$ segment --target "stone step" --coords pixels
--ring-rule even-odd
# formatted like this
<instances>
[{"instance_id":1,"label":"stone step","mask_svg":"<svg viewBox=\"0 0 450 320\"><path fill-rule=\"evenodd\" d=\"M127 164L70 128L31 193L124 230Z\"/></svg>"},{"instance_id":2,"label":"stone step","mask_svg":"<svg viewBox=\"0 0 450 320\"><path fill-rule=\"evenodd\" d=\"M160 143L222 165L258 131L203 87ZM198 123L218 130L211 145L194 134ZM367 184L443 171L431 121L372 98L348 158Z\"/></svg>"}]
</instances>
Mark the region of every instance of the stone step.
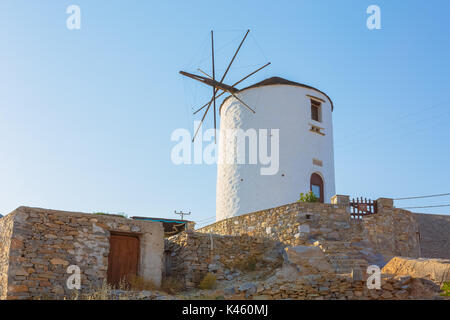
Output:
<instances>
[{"instance_id":1,"label":"stone step","mask_svg":"<svg viewBox=\"0 0 450 320\"><path fill-rule=\"evenodd\" d=\"M317 241L313 244L319 247L325 254L328 260L333 267L337 273L349 273L356 268L360 269L364 269L368 267L368 262L361 258L361 254L357 249L353 248L351 242L331 241Z\"/></svg>"}]
</instances>

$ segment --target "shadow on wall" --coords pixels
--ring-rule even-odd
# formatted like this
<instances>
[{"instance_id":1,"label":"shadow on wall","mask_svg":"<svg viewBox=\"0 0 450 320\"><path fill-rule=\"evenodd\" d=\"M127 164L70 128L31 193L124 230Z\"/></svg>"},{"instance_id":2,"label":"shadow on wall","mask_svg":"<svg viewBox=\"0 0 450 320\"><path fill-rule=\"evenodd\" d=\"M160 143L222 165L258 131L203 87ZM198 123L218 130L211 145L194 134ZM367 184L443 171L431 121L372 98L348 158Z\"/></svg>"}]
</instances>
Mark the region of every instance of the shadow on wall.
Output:
<instances>
[{"instance_id":1,"label":"shadow on wall","mask_svg":"<svg viewBox=\"0 0 450 320\"><path fill-rule=\"evenodd\" d=\"M421 252L421 257L426 258L443 258L450 259L450 215L442 215L426 214L414 213L419 225Z\"/></svg>"}]
</instances>

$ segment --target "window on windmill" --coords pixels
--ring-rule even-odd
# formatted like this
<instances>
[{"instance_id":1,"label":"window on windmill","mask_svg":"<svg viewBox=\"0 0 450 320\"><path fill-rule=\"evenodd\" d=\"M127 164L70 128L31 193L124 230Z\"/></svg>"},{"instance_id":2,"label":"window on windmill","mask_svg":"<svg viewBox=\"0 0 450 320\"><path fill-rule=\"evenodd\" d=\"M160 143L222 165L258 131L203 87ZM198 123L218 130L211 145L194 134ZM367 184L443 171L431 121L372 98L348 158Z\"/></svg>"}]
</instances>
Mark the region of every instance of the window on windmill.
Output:
<instances>
[{"instance_id":1,"label":"window on windmill","mask_svg":"<svg viewBox=\"0 0 450 320\"><path fill-rule=\"evenodd\" d=\"M311 99L311 119L317 121L317 122L321 122L321 102L317 101L318 100Z\"/></svg>"},{"instance_id":2,"label":"window on windmill","mask_svg":"<svg viewBox=\"0 0 450 320\"><path fill-rule=\"evenodd\" d=\"M319 185L312 184L311 187L312 190L311 190L315 196L319 199L321 198L321 186Z\"/></svg>"}]
</instances>

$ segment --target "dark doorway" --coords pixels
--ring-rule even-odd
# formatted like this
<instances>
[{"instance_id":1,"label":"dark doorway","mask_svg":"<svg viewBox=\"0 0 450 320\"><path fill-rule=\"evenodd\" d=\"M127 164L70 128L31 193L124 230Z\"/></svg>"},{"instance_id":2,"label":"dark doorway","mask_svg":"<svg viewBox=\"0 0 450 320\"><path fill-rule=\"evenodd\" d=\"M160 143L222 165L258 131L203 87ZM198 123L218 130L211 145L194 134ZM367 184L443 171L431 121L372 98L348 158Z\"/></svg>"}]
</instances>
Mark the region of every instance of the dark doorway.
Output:
<instances>
[{"instance_id":1,"label":"dark doorway","mask_svg":"<svg viewBox=\"0 0 450 320\"><path fill-rule=\"evenodd\" d=\"M172 264L172 251L168 250L164 251L164 277L168 277L171 276Z\"/></svg>"},{"instance_id":2,"label":"dark doorway","mask_svg":"<svg viewBox=\"0 0 450 320\"><path fill-rule=\"evenodd\" d=\"M324 203L324 185L322 177L318 174L317 173L313 173L311 176L310 183L310 189L319 200L322 203Z\"/></svg>"},{"instance_id":3,"label":"dark doorway","mask_svg":"<svg viewBox=\"0 0 450 320\"><path fill-rule=\"evenodd\" d=\"M108 260L107 282L110 284L117 287L122 279L123 280L127 281L130 276L136 276L138 272L139 258L139 251L140 245L139 238L135 236L115 234L111 234L110 239L110 250Z\"/></svg>"}]
</instances>

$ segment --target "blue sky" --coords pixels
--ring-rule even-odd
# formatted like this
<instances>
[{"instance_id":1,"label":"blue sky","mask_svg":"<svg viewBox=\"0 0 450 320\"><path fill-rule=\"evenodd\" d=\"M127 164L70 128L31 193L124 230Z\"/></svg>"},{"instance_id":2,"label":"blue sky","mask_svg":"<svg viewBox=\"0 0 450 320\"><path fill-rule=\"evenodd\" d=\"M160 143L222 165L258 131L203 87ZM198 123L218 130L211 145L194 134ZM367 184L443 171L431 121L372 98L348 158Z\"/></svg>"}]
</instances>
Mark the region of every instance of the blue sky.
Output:
<instances>
[{"instance_id":1,"label":"blue sky","mask_svg":"<svg viewBox=\"0 0 450 320\"><path fill-rule=\"evenodd\" d=\"M227 79L231 83L268 61L273 62L271 66L242 85L244 86L274 75L311 85L325 91L334 101L334 124L336 187L338 193L374 198L411 196L450 192L450 128L450 74L448 13L450 2L443 1L238 1L234 8L230 3L205 1L40 1L4 0L0 4L0 212L5 215L20 205L89 212L123 212L129 215L174 217L173 210L190 210L192 220L206 220L215 216L215 193L216 167L207 165L175 166L170 159L170 152L175 143L170 141L170 134L177 128L192 128L192 109L203 104L212 92L178 75L178 70L195 71L195 67L209 68L209 31L215 29L218 71L220 75L247 28L252 31ZM372 4L380 5L382 29L370 31L366 26L366 8ZM66 9L71 3L81 7L81 30L68 30ZM396 206L450 204L450 197L397 202ZM424 212L449 213L450 208L419 209Z\"/></svg>"}]
</instances>

